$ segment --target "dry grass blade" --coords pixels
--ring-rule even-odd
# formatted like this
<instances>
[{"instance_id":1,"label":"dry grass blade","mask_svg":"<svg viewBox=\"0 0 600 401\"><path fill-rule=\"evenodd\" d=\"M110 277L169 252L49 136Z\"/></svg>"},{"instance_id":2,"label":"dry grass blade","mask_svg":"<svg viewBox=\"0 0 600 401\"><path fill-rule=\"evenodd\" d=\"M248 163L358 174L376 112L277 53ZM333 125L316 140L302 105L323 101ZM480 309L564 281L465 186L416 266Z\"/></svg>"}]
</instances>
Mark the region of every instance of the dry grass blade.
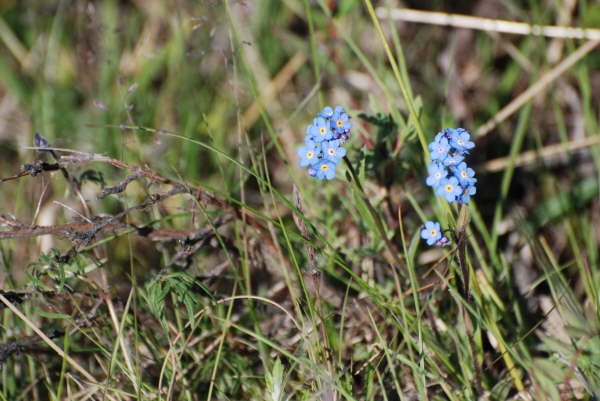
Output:
<instances>
[{"instance_id":1,"label":"dry grass blade","mask_svg":"<svg viewBox=\"0 0 600 401\"><path fill-rule=\"evenodd\" d=\"M291 58L262 92L259 98L244 113L242 119L242 126L244 130L249 129L256 121L260 115L260 108L259 103L263 105L268 105L286 85L293 77L296 73L306 62L306 55L302 52L298 52Z\"/></svg>"},{"instance_id":2,"label":"dry grass blade","mask_svg":"<svg viewBox=\"0 0 600 401\"><path fill-rule=\"evenodd\" d=\"M597 46L600 44L600 40L593 40L585 43L556 66L545 74L534 84L514 99L489 120L476 131L476 138L485 136L493 130L497 125L505 120L535 96L542 92L550 84L569 69Z\"/></svg>"},{"instance_id":3,"label":"dry grass blade","mask_svg":"<svg viewBox=\"0 0 600 401\"><path fill-rule=\"evenodd\" d=\"M439 12L424 11L411 9L388 9L380 6L376 11L379 18L384 19L389 18L396 20L437 25L448 26L459 28L480 30L490 32L496 32L523 35L531 35L560 38L600 40L600 29L590 29L545 25L533 25L521 22L517 22L472 16Z\"/></svg>"},{"instance_id":4,"label":"dry grass blade","mask_svg":"<svg viewBox=\"0 0 600 401\"><path fill-rule=\"evenodd\" d=\"M302 236L306 241L310 241L311 237L307 227L304 221L298 214L294 212L293 217L294 221L300 232ZM312 246L306 243L305 248L307 252L308 260L310 267L310 271L312 272L316 271L317 267L317 263L316 259L315 250ZM303 213L303 205L301 195L296 185L293 185L293 191L294 201L295 205L300 213Z\"/></svg>"},{"instance_id":5,"label":"dry grass blade","mask_svg":"<svg viewBox=\"0 0 600 401\"><path fill-rule=\"evenodd\" d=\"M389 9L381 7L376 10L378 18L384 19L388 18L406 21L440 25L494 32L500 32L524 35L538 35L557 38L591 39L540 78L534 85L518 96L478 129L476 133L477 137L485 136L499 124L510 116L529 100L542 91L552 82L565 72L592 50L600 43L600 29L589 29L534 25L524 23L454 14L406 9Z\"/></svg>"},{"instance_id":6,"label":"dry grass blade","mask_svg":"<svg viewBox=\"0 0 600 401\"><path fill-rule=\"evenodd\" d=\"M0 39L6 46L10 51L15 58L19 61L20 65L24 68L28 68L28 55L26 49L3 19L0 19Z\"/></svg>"},{"instance_id":7,"label":"dry grass blade","mask_svg":"<svg viewBox=\"0 0 600 401\"><path fill-rule=\"evenodd\" d=\"M93 383L96 383L96 379L80 365L59 347L28 318L5 297L0 293L0 301L14 313L29 327L51 348L64 359L76 370L80 373L88 380Z\"/></svg>"},{"instance_id":8,"label":"dry grass blade","mask_svg":"<svg viewBox=\"0 0 600 401\"><path fill-rule=\"evenodd\" d=\"M582 140L575 141L571 141L565 144L562 143L549 145L539 150L530 150L522 153L515 159L515 167L521 167L537 160L549 158L566 152L570 152L598 144L600 144L600 134L594 136L588 137ZM501 171L507 167L510 161L510 157L500 157L487 162L479 169L488 172L497 172Z\"/></svg>"}]
</instances>

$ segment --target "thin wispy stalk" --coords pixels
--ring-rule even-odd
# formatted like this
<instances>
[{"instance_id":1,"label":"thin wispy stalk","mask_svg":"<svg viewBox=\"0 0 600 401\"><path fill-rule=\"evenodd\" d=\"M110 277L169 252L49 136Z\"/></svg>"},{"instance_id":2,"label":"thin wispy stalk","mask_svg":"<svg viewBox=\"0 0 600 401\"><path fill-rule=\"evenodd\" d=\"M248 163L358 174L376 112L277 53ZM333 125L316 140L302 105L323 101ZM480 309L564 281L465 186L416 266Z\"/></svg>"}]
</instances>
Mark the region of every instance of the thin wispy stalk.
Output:
<instances>
[{"instance_id":1,"label":"thin wispy stalk","mask_svg":"<svg viewBox=\"0 0 600 401\"><path fill-rule=\"evenodd\" d=\"M447 26L458 28L479 30L489 32L495 32L522 35L544 36L545 37L569 39L577 39L600 40L600 29L545 25L530 24L526 23L459 14L419 10L406 8L398 9L397 8L391 9L384 7L378 7L375 12L380 19L390 19L398 21L402 21L436 25Z\"/></svg>"}]
</instances>

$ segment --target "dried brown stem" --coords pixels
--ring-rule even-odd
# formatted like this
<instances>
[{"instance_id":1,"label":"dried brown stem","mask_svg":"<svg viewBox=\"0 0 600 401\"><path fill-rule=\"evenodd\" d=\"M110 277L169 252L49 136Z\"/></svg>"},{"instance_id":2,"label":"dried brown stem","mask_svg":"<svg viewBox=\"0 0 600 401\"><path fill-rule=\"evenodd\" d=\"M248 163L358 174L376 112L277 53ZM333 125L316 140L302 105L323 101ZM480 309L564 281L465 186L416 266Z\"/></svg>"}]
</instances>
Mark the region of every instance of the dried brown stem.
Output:
<instances>
[{"instance_id":1,"label":"dried brown stem","mask_svg":"<svg viewBox=\"0 0 600 401\"><path fill-rule=\"evenodd\" d=\"M63 153L55 164L50 164L38 161L32 164L25 165L20 173L0 180L0 183L21 178L27 176L34 176L47 171L54 171L67 168L74 165L92 162L106 163L120 169L129 170L132 174L114 186L106 188L100 193L99 198L124 191L129 183L140 178L145 178L155 183L173 187L168 191L161 194L153 194L144 202L126 209L115 215L106 217L91 217L91 222L74 222L69 224L52 226L31 226L14 222L11 218L6 217L0 221L11 227L10 231L0 231L0 239L33 237L43 235L63 235L75 242L76 248L86 247L100 233L108 233L119 234L135 228L140 235L146 236L155 241L161 241L182 240L190 242L196 249L198 230L179 230L157 229L143 226L129 225L120 222L121 219L132 212L145 209L177 194L187 193L193 196L196 200L220 209L228 215L223 224L235 218L256 229L259 233L264 244L272 249L275 248L267 230L260 221L246 211L243 207L211 193L199 187L186 184L160 175L148 167L143 167L99 154L80 152L67 149L46 148Z\"/></svg>"},{"instance_id":2,"label":"dried brown stem","mask_svg":"<svg viewBox=\"0 0 600 401\"><path fill-rule=\"evenodd\" d=\"M44 342L37 336L28 336L21 339L16 340L12 340L0 345L0 368L3 364L8 358L15 354L34 351L32 348ZM53 331L45 334L50 339L61 337L64 333L57 331Z\"/></svg>"},{"instance_id":3,"label":"dried brown stem","mask_svg":"<svg viewBox=\"0 0 600 401\"><path fill-rule=\"evenodd\" d=\"M127 177L116 185L109 187L104 188L101 193L97 197L98 199L102 199L110 195L121 193L125 190L128 184L137 179L142 177L141 173L137 172Z\"/></svg>"},{"instance_id":4,"label":"dried brown stem","mask_svg":"<svg viewBox=\"0 0 600 401\"><path fill-rule=\"evenodd\" d=\"M94 229L94 224L85 222L74 222L62 225L44 226L28 226L16 230L8 231L0 231L0 240L4 239L19 238L27 238L47 235L83 236L85 232L88 233ZM134 224L113 223L103 226L100 231L106 233L119 234L131 229L132 227L137 229L139 235L146 237L153 241L160 241L164 242L169 241L187 240L191 238L195 238L198 234L205 230L164 229L155 229L140 225L141 227Z\"/></svg>"}]
</instances>

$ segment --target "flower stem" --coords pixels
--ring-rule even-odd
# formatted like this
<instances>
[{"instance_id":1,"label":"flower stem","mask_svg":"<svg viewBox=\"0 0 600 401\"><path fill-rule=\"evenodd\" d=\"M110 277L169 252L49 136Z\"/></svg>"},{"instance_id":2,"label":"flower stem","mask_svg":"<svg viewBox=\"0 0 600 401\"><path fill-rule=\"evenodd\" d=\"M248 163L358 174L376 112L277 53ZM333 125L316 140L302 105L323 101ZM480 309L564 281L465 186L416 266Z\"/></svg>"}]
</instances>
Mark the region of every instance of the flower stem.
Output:
<instances>
[{"instance_id":1,"label":"flower stem","mask_svg":"<svg viewBox=\"0 0 600 401\"><path fill-rule=\"evenodd\" d=\"M388 251L391 255L393 261L392 265L396 265L399 270L402 265L402 262L395 247L386 234L387 231L383 221L374 208L366 194L357 174L349 159L345 155L343 159L349 171L353 182L360 193L361 197L365 203L369 212L373 219L378 232L383 240Z\"/></svg>"},{"instance_id":2,"label":"flower stem","mask_svg":"<svg viewBox=\"0 0 600 401\"><path fill-rule=\"evenodd\" d=\"M458 261L461 277L456 280L460 295L467 304L471 304L471 293L469 285L470 277L469 267L467 263L467 244L466 231L469 221L468 207L464 203L460 210L457 225L457 245ZM476 390L479 394L483 394L483 388L481 382L481 369L475 352L474 331L472 320L462 302L458 302L458 306L464 322L467 336L469 349L473 363L474 371L474 382Z\"/></svg>"}]
</instances>

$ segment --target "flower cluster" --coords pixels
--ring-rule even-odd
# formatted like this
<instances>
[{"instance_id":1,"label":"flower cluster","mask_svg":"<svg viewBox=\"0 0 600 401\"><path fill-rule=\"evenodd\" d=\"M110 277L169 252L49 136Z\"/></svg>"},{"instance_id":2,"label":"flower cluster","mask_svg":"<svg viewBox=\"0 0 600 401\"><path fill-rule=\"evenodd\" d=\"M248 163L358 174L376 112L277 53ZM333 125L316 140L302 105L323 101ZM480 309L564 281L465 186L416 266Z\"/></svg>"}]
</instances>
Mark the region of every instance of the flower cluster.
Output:
<instances>
[{"instance_id":1,"label":"flower cluster","mask_svg":"<svg viewBox=\"0 0 600 401\"><path fill-rule=\"evenodd\" d=\"M476 193L476 183L475 172L463 161L465 157L475 145L470 139L469 132L462 128L455 129L445 129L437 134L433 142L429 144L431 163L428 168L429 174L426 180L427 185L433 187L436 195L444 197L447 202L451 203L455 201L459 203L468 203L471 196Z\"/></svg>"},{"instance_id":2,"label":"flower cluster","mask_svg":"<svg viewBox=\"0 0 600 401\"><path fill-rule=\"evenodd\" d=\"M476 183L475 172L464 163L464 158L475 145L470 139L470 134L463 128L445 129L437 134L434 140L429 145L431 163L428 168L429 175L426 180L426 184L434 189L436 195L444 197L448 202L468 203L471 196L476 193ZM429 245L445 246L450 244L451 240L442 233L439 222L427 221L421 231L421 237Z\"/></svg>"},{"instance_id":3,"label":"flower cluster","mask_svg":"<svg viewBox=\"0 0 600 401\"><path fill-rule=\"evenodd\" d=\"M331 180L335 177L336 166L346 154L346 149L341 146L348 140L349 134L352 127L349 116L341 105L334 108L326 107L317 115L312 124L307 127L304 145L298 149L297 153L300 158L300 167L308 167L308 174L320 180L326 179Z\"/></svg>"}]
</instances>

